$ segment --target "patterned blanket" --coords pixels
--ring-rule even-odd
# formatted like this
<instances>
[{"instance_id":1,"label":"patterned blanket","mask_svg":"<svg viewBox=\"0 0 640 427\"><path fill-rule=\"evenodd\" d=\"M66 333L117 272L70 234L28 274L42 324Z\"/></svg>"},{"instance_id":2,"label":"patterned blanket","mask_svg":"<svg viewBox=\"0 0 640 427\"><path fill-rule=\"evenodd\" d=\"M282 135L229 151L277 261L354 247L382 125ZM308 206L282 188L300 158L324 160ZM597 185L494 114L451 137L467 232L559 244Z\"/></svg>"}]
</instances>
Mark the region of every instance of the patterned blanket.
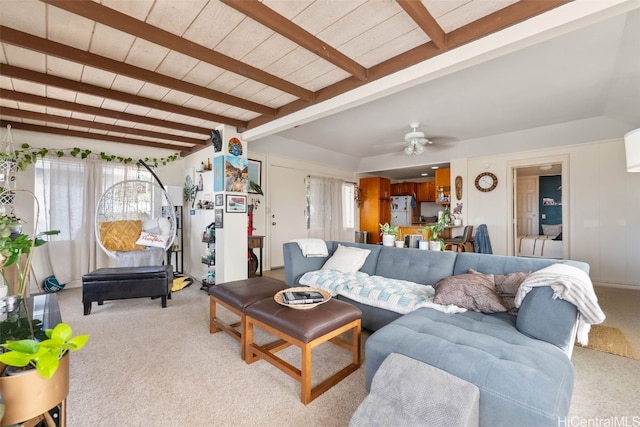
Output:
<instances>
[{"instance_id":1,"label":"patterned blanket","mask_svg":"<svg viewBox=\"0 0 640 427\"><path fill-rule=\"evenodd\" d=\"M467 311L465 309L452 305L444 305L432 303L435 294L434 287L427 285L423 285L408 281L387 278L380 276L371 276L363 272L345 273L334 270L325 269L308 272L303 275L299 282L299 284L324 289L334 296L342 295L360 303L385 309L399 313L405 314L421 307L432 308L447 313L454 313Z\"/></svg>"}]
</instances>

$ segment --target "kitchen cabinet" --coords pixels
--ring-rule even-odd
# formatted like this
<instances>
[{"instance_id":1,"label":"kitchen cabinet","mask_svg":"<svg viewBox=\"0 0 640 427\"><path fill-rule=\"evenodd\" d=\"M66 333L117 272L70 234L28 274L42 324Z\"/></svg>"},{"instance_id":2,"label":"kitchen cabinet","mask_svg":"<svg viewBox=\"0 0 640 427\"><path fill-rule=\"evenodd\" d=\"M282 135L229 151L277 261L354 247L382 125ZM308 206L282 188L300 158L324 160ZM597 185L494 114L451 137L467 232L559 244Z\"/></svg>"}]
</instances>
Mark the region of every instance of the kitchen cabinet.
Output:
<instances>
[{"instance_id":1,"label":"kitchen cabinet","mask_svg":"<svg viewBox=\"0 0 640 427\"><path fill-rule=\"evenodd\" d=\"M436 170L435 174L435 178L436 194L440 192L441 187L443 192L445 200L441 200L436 195L436 203L444 204L449 205L451 198L451 185L450 168L442 168Z\"/></svg>"},{"instance_id":2,"label":"kitchen cabinet","mask_svg":"<svg viewBox=\"0 0 640 427\"><path fill-rule=\"evenodd\" d=\"M391 184L391 196L416 195L416 183L412 182L404 182L400 183Z\"/></svg>"},{"instance_id":3,"label":"kitchen cabinet","mask_svg":"<svg viewBox=\"0 0 640 427\"><path fill-rule=\"evenodd\" d=\"M417 202L436 202L436 187L435 182L431 182L423 182L417 183L416 196Z\"/></svg>"},{"instance_id":4,"label":"kitchen cabinet","mask_svg":"<svg viewBox=\"0 0 640 427\"><path fill-rule=\"evenodd\" d=\"M391 223L391 204L390 200L391 190L390 182L388 179L379 177L372 177L368 178L362 178L359 184L361 193L360 216L360 230L369 232L369 242L374 244L381 242L380 229L379 225L385 223Z\"/></svg>"}]
</instances>

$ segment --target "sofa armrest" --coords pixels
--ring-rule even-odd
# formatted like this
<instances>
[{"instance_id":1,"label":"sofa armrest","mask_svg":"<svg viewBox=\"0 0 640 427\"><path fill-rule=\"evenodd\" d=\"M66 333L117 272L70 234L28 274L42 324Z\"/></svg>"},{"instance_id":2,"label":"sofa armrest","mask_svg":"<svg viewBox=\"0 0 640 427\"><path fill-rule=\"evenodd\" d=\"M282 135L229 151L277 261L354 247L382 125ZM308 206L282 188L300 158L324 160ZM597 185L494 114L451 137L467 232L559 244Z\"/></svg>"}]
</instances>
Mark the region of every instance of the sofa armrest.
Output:
<instances>
[{"instance_id":1,"label":"sofa armrest","mask_svg":"<svg viewBox=\"0 0 640 427\"><path fill-rule=\"evenodd\" d=\"M283 244L283 248L285 275L285 281L290 287L299 286L299 278L307 272L321 269L328 257L305 257L302 252L298 244L294 242L288 242ZM332 242L327 242L329 256L334 252L334 248Z\"/></svg>"},{"instance_id":2,"label":"sofa armrest","mask_svg":"<svg viewBox=\"0 0 640 427\"><path fill-rule=\"evenodd\" d=\"M576 306L562 299L553 299L553 289L548 286L532 288L524 298L518 311L516 322L516 328L522 333L533 338L548 342L560 348L570 357L573 349L577 324L577 310Z\"/></svg>"}]
</instances>

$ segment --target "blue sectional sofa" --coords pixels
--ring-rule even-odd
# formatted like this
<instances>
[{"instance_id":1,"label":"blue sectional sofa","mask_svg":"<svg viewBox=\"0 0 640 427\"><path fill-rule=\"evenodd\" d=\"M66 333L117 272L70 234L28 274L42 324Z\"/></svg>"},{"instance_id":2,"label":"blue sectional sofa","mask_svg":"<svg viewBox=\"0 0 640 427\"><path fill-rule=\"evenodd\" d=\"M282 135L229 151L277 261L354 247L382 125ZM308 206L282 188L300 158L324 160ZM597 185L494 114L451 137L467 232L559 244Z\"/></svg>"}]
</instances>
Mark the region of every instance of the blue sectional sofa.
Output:
<instances>
[{"instance_id":1,"label":"blue sectional sofa","mask_svg":"<svg viewBox=\"0 0 640 427\"><path fill-rule=\"evenodd\" d=\"M551 287L535 287L525 295L516 316L505 312L488 314L472 311L450 314L430 308L419 308L405 315L357 302L341 295L336 297L350 302L362 310L362 326L374 332L367 340L365 349L366 385L368 390L374 375L388 354L399 353L441 369L478 386L480 390L480 426L557 426L559 420L567 416L573 388L573 366L570 359L577 325L577 308L566 300L554 299ZM474 253L429 251L353 243L327 241L328 257L304 257L297 243L284 243L285 280L289 286L300 286L300 279L305 273L320 269L337 248L338 244L371 250L360 271L367 274L431 285L446 277L468 273L470 269L487 274L502 275L524 271L536 271L558 262L570 264L588 273L589 265L583 262L500 256Z\"/></svg>"}]
</instances>

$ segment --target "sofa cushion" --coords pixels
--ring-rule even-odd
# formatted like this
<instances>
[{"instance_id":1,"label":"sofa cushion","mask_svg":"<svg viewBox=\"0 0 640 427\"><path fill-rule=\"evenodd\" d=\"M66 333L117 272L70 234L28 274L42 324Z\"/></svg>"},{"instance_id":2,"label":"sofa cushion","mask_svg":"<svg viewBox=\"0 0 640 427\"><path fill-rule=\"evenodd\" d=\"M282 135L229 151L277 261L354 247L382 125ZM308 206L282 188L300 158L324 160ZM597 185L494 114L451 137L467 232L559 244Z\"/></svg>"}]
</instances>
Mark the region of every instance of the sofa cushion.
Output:
<instances>
[{"instance_id":1,"label":"sofa cushion","mask_svg":"<svg viewBox=\"0 0 640 427\"><path fill-rule=\"evenodd\" d=\"M466 252L462 252L457 255L455 261L454 272L451 274L462 274L467 273L470 268L483 273L496 274L506 274L525 271L536 271L556 263L560 262L575 266L587 272L589 271L589 265L583 262L556 260L552 259L519 257L496 255L487 256L485 254Z\"/></svg>"},{"instance_id":2,"label":"sofa cushion","mask_svg":"<svg viewBox=\"0 0 640 427\"><path fill-rule=\"evenodd\" d=\"M366 388L370 388L372 378L380 365L391 352L399 353L439 368L475 385L480 389L480 426L557 426L558 418L567 417L573 386L573 367L567 355L550 343L531 339L514 328L515 316L505 313L487 315L470 311L456 314L446 314L432 309L422 308L399 318L375 332L366 340Z\"/></svg>"},{"instance_id":3,"label":"sofa cushion","mask_svg":"<svg viewBox=\"0 0 640 427\"><path fill-rule=\"evenodd\" d=\"M360 248L344 246L339 243L336 251L329 257L321 269L336 270L345 273L350 273L358 271L364 264L368 256L372 250Z\"/></svg>"},{"instance_id":4,"label":"sofa cushion","mask_svg":"<svg viewBox=\"0 0 640 427\"><path fill-rule=\"evenodd\" d=\"M368 274L409 281L422 284L432 285L442 278L453 275L453 269L456 258L456 252L446 251L427 251L415 249L388 247L383 246L380 251L375 272Z\"/></svg>"},{"instance_id":5,"label":"sofa cushion","mask_svg":"<svg viewBox=\"0 0 640 427\"><path fill-rule=\"evenodd\" d=\"M502 303L495 289L492 275L476 274L467 273L459 275L451 276L439 280L434 286L435 292L434 303L447 305L452 304L470 310L478 312L487 313L505 312L507 309Z\"/></svg>"}]
</instances>

